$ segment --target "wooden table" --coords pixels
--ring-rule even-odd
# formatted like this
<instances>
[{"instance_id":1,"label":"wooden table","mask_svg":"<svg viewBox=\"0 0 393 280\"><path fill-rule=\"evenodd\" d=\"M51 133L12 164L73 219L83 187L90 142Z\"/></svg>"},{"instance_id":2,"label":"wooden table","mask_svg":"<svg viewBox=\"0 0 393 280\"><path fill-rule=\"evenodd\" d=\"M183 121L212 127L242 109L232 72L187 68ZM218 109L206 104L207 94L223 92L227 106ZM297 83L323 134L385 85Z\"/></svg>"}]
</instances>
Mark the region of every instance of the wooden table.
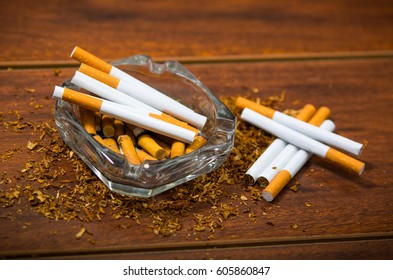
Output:
<instances>
[{"instance_id":1,"label":"wooden table","mask_svg":"<svg viewBox=\"0 0 393 280\"><path fill-rule=\"evenodd\" d=\"M329 106L339 134L367 144L360 158L367 165L363 176L353 176L314 157L295 178L302 185L296 194L287 188L271 203L264 201L249 201L248 209L223 221L224 229L217 229L212 239L208 231L196 232L190 229L195 225L194 214L209 216L211 205L196 201L191 208L177 217L183 224L182 229L167 237L156 235L147 229L152 219L143 212L139 224L129 218L114 219L108 210L101 220L88 222L77 219L56 221L36 212L23 197L12 206L2 203L0 210L0 258L89 259L391 259L393 255L393 191L392 187L393 91L393 5L390 0L274 1L97 1L31 1L13 0L0 3L0 101L2 142L0 148L0 187L3 201L6 193L38 183L20 175L28 162L46 155L36 151L40 146L28 149L28 141L37 142L43 130L35 132L30 124L19 129L10 122L41 124L46 122L54 128L52 89L72 76L78 65L69 55L74 46L78 45L109 61L139 53L148 54L156 61L175 59L180 61L220 98L244 95L264 99L285 92L285 100L279 104L278 109L299 108L306 103ZM250 196L240 184L230 187L231 194ZM176 188L156 199L169 200L178 192ZM64 162L51 162L59 170L68 168ZM79 240L75 237L82 227L87 231ZM60 176L50 183L57 184L69 177ZM75 176L75 170L70 170L67 176ZM242 200L235 200L242 211ZM71 189L76 182L71 180L68 184Z\"/></svg>"}]
</instances>

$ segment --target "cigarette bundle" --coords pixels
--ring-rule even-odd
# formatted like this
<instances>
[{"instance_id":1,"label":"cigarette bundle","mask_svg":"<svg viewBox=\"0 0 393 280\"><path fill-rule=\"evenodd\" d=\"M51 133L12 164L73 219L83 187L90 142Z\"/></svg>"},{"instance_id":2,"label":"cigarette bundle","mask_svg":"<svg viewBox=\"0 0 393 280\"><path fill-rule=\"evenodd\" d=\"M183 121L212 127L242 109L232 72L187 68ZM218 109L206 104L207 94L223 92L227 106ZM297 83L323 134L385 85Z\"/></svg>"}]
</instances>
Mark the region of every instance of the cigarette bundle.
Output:
<instances>
[{"instance_id":1,"label":"cigarette bundle","mask_svg":"<svg viewBox=\"0 0 393 280\"><path fill-rule=\"evenodd\" d=\"M330 114L330 109L326 107L321 107L313 117L306 123L306 119L295 119L284 114L241 97L239 97L236 103L237 107L243 108L240 118L278 137L264 152L247 172L245 176L245 180L247 184L252 184L256 181L266 188L263 192L263 198L268 201L272 201L281 190L301 168L313 154L326 159L351 172L356 174L361 175L364 170L365 164L358 160L325 144L333 142L334 146L351 153L358 155L362 148L362 144L353 141L336 134L332 133L335 127L334 123L330 120L326 120Z\"/></svg>"},{"instance_id":2,"label":"cigarette bundle","mask_svg":"<svg viewBox=\"0 0 393 280\"><path fill-rule=\"evenodd\" d=\"M248 185L252 185L256 182L260 175L268 166L272 159L276 158L279 153L285 148L286 142L278 138L276 138L262 154L254 163L248 170L245 175L245 183ZM297 118L307 122L315 112L315 108L312 104L308 104L304 106L304 107L297 116Z\"/></svg>"},{"instance_id":3,"label":"cigarette bundle","mask_svg":"<svg viewBox=\"0 0 393 280\"><path fill-rule=\"evenodd\" d=\"M80 112L81 122L86 131L94 137L98 142L114 152L123 154L130 164L139 164L146 160L158 160L166 158L171 158L185 154L186 149L193 150L196 142L200 143L197 149L207 142L204 137L198 135L205 125L207 118L195 112L191 109L106 62L76 46L70 56L81 62L79 69L75 73L71 80L72 83L89 92L90 94L80 92L66 88L56 86L53 93L53 97L78 105ZM156 136L164 137L168 139L167 143L157 140Z\"/></svg>"},{"instance_id":4,"label":"cigarette bundle","mask_svg":"<svg viewBox=\"0 0 393 280\"><path fill-rule=\"evenodd\" d=\"M266 187L285 165L296 153L299 149L295 146L288 143L286 146L275 159L273 159L271 163L259 174L259 178L257 179L257 183L261 186ZM321 125L330 115L330 110L326 107L321 107L312 117L309 121L309 123L312 123L317 126Z\"/></svg>"},{"instance_id":5,"label":"cigarette bundle","mask_svg":"<svg viewBox=\"0 0 393 280\"><path fill-rule=\"evenodd\" d=\"M278 123L288 127L318 141L324 142L325 144L333 146L358 156L361 152L363 146L362 144L341 136L328 131L323 130L313 125L300 120L294 118L282 113L274 110L270 108L260 105L241 97L239 97L236 102L236 106L242 109L248 108L248 110L252 110Z\"/></svg>"},{"instance_id":6,"label":"cigarette bundle","mask_svg":"<svg viewBox=\"0 0 393 280\"><path fill-rule=\"evenodd\" d=\"M177 118L185 121L201 129L205 125L207 118L195 112L189 108L171 98L146 84L140 81L114 66L91 54L77 46L72 50L71 57L77 60L118 79L110 84L115 87L120 91L144 103L161 111L169 114Z\"/></svg>"}]
</instances>

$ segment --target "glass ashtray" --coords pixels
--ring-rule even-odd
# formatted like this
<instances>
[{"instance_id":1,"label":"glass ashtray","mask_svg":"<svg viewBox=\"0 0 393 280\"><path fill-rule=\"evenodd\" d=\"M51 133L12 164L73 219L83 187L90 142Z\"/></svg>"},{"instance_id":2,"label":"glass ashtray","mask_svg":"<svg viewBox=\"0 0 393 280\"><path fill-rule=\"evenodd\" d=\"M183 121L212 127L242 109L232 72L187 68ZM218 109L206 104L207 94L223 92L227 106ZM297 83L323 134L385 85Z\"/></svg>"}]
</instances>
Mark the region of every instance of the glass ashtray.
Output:
<instances>
[{"instance_id":1,"label":"glass ashtray","mask_svg":"<svg viewBox=\"0 0 393 280\"><path fill-rule=\"evenodd\" d=\"M236 118L232 113L218 98L184 67L178 61L167 61L161 64L152 61L149 56L137 55L111 62L113 65L189 107L198 113L207 117L207 121L201 133L207 140L206 144L200 148L188 154L173 158L154 161L145 161L139 165L130 164L123 155L112 151L95 140L92 135L88 134L80 123L78 106L60 100L56 101L54 113L55 121L60 135L64 141L86 164L111 191L126 195L141 197L151 197L216 169L221 166L228 156L234 144ZM64 82L62 86L77 90L81 90L68 80Z\"/></svg>"}]
</instances>

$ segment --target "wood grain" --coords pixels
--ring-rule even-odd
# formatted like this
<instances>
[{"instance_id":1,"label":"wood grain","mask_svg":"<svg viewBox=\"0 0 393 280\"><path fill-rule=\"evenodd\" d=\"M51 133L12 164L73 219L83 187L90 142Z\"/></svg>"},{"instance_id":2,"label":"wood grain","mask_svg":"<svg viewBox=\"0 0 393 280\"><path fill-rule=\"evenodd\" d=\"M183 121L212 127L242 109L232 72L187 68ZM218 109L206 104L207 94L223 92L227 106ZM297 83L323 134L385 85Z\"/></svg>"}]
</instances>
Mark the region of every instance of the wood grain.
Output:
<instances>
[{"instance_id":1,"label":"wood grain","mask_svg":"<svg viewBox=\"0 0 393 280\"><path fill-rule=\"evenodd\" d=\"M147 230L152 217L142 216L140 225L128 219L114 220L107 214L101 222L59 221L50 220L32 211L28 204L0 209L0 255L6 258L55 257L79 258L85 256L97 258L115 258L117 253L126 258L156 258L175 258L208 258L210 252L214 258L247 258L248 253L263 258L264 251L269 258L337 258L341 250L345 250L344 258L375 259L392 257L393 220L392 216L393 210L391 182L392 160L388 155L392 153L392 98L391 78L393 74L393 59L374 59L370 60L270 62L262 63L223 63L186 65L205 85L221 98L240 95L267 98L271 95L280 95L285 91L285 100L276 109L299 108L306 103L313 103L316 107L324 105L331 108L338 133L355 140L369 142L360 159L366 162L366 170L361 177L352 176L314 157L297 176L301 186L297 194L285 189L273 203L254 202L247 205L239 203L239 216L229 218L224 224L224 230L216 230L214 239L208 239L209 232L194 233L191 229L194 224L192 213L208 215L211 210L210 206L202 202L193 203L191 211L179 217L183 226L180 232L167 238L155 235ZM70 77L75 69L62 69L60 76L55 75L54 69L0 71L0 109L5 115L0 127L4 139L0 149L0 156L13 148L18 149L12 157L1 163L1 171L12 177L24 168L26 161L35 156L26 147L27 141L38 136L29 128L16 133L10 128L6 129L4 121L11 121L17 117L14 111L18 110L24 121L54 123L52 110L54 101L50 98L54 87ZM226 187L228 193L248 195L241 185ZM22 179L0 185L2 191L16 184L23 186L31 183ZM158 201L168 199L176 192L176 188L157 197ZM74 238L82 226L89 232L80 239ZM251 209L258 218L254 221L247 215ZM67 169L63 162L55 163ZM36 108L36 103L44 106ZM239 245L242 249L235 249Z\"/></svg>"},{"instance_id":2,"label":"wood grain","mask_svg":"<svg viewBox=\"0 0 393 280\"><path fill-rule=\"evenodd\" d=\"M255 57L259 58L272 55L299 55L307 53L328 55L333 52L343 53L350 56L352 52L360 52L366 56L368 51L392 53L393 45L393 6L389 0L334 0L326 2L305 0L297 1L285 0L277 1L237 0L225 1L127 1L121 0L109 1L90 0L65 2L60 0L27 2L22 0L2 1L0 12L0 61L5 68L21 62L33 65L37 61L44 63L68 60L69 55L74 46L78 45L105 59L110 60L141 53L157 57L186 57L194 61L196 57L208 58L227 57L231 59L238 57L245 59Z\"/></svg>"}]
</instances>

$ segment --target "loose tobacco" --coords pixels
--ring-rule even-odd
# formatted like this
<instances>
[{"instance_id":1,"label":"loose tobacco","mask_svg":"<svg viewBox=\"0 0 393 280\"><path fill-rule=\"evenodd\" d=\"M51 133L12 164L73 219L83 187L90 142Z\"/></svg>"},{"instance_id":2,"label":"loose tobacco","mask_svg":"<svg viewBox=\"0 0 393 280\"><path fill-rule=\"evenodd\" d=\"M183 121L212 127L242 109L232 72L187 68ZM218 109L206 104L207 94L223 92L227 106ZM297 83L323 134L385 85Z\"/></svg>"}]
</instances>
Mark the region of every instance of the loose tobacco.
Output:
<instances>
[{"instance_id":1,"label":"loose tobacco","mask_svg":"<svg viewBox=\"0 0 393 280\"><path fill-rule=\"evenodd\" d=\"M0 204L3 208L18 207L20 211L34 211L49 219L70 221L74 220L86 223L108 219L118 221L116 228L143 227L152 234L166 236L181 234L197 239L207 238L213 240L217 231L223 231L228 220L238 217L254 222L258 218L255 212L256 207L263 210L261 216L268 218L268 214L272 207L266 208L261 205L261 189L243 184L244 175L247 170L273 140L272 136L244 122L237 123L234 147L225 163L214 172L201 176L153 198L135 198L112 193L73 152L61 139L52 120L39 123L25 122L19 112L13 112L18 118L13 121L7 121L7 116L1 112L1 125L7 131L21 132L30 129L37 138L27 140L24 146L11 148L4 154L0 156L0 161L5 162L11 158L14 153L28 153L25 164L13 177L5 173L0 174ZM222 98L223 102L239 117L240 112L235 108L235 98ZM282 98L273 97L267 100L255 100L269 107L282 100ZM84 226L75 238L83 238ZM274 225L270 220L267 225Z\"/></svg>"}]
</instances>

